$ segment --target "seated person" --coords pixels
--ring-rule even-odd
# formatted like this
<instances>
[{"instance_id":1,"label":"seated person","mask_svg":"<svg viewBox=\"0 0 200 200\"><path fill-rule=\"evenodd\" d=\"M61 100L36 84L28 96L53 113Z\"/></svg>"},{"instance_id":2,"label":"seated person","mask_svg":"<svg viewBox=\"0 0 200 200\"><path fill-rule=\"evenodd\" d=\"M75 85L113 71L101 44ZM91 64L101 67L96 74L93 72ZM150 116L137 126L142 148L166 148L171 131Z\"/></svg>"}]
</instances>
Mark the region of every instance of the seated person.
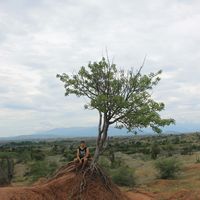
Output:
<instances>
[{"instance_id":1,"label":"seated person","mask_svg":"<svg viewBox=\"0 0 200 200\"><path fill-rule=\"evenodd\" d=\"M90 156L89 148L87 147L85 141L81 141L80 144L79 148L77 150L77 155L76 153L77 157L76 156L75 161L80 163L81 166L82 164L82 168L84 168L88 160L88 159Z\"/></svg>"}]
</instances>

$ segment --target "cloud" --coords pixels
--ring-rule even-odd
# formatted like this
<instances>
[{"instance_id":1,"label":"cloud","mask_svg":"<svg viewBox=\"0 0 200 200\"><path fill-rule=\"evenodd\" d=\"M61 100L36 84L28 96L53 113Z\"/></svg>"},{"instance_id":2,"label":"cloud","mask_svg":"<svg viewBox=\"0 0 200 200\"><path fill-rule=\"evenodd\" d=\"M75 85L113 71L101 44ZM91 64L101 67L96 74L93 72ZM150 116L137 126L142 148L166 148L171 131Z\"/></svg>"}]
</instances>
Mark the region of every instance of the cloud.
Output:
<instances>
[{"instance_id":1,"label":"cloud","mask_svg":"<svg viewBox=\"0 0 200 200\"><path fill-rule=\"evenodd\" d=\"M110 57L122 68L137 67L141 65L143 58L147 53L147 59L145 64L144 73L163 69L162 80L153 94L156 99L165 102L166 106L163 116L169 116L174 118L179 122L197 122L200 115L199 107L200 97L199 67L200 53L199 23L200 17L199 10L200 2L196 0L181 1L157 0L150 1L146 0L136 1L126 0L122 2L118 0L89 1L72 1L38 0L32 1L20 0L16 2L10 0L0 1L0 122L0 135L28 134L38 130L60 127L97 125L96 112L84 111L83 106L87 100L73 97L64 97L64 91L63 84L55 77L58 72L74 73L81 65L87 65L88 61L98 60L105 52L105 48L108 48Z\"/></svg>"}]
</instances>

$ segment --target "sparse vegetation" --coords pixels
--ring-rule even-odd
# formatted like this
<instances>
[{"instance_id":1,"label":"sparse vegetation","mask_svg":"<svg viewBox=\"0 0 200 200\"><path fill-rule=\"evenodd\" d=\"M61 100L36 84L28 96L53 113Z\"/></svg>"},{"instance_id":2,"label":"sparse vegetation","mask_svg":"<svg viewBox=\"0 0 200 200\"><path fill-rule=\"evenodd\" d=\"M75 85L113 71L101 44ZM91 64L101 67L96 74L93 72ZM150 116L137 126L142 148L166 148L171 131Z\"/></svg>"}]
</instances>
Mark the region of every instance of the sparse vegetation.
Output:
<instances>
[{"instance_id":1,"label":"sparse vegetation","mask_svg":"<svg viewBox=\"0 0 200 200\"><path fill-rule=\"evenodd\" d=\"M118 137L113 137L109 139L109 144L103 154L100 158L99 163L107 172L112 177L115 172L115 177L117 177L117 172L126 165L137 179L133 178L136 184L145 184L158 178L156 175L158 171L161 178L172 178L174 175L178 179L184 176L184 172L177 176L182 170L178 167L181 165L173 165L178 162L173 160L175 157L182 162L181 168L193 164L198 165L200 159L199 158L200 147L199 142L199 134L195 133L196 134L165 135L142 136ZM71 140L45 141L35 142L14 142L1 144L0 149L0 159L13 159L14 171L11 181L15 184L26 184L31 183L41 177L45 177L52 173L56 168L74 159L76 150L79 143L79 139L73 139ZM92 156L94 155L95 143L95 139L86 138L87 143L90 148ZM163 171L163 175L161 176L159 169L154 167L154 163L158 161ZM163 166L162 162L169 158L169 161ZM5 160L4 162L4 166L3 170L5 170ZM157 158L154 154L157 154Z\"/></svg>"}]
</instances>

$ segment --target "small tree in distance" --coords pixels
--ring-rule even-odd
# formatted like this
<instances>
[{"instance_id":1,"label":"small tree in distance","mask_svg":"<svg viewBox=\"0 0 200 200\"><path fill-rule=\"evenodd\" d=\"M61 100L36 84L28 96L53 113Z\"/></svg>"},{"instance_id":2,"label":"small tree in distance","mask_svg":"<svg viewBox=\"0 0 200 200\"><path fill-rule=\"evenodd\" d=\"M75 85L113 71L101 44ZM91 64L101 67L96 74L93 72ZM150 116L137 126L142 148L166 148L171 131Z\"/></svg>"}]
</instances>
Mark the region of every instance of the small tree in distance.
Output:
<instances>
[{"instance_id":1,"label":"small tree in distance","mask_svg":"<svg viewBox=\"0 0 200 200\"><path fill-rule=\"evenodd\" d=\"M105 147L106 139L107 141L109 127L114 124L116 128L125 128L130 132L134 132L138 128L142 128L151 127L156 133L161 133L161 128L176 122L172 119L162 119L158 112L162 111L164 108L164 103L154 101L151 96L150 91L157 85L160 80L159 75L161 74L161 70L155 73L151 73L147 75L142 75L141 72L143 64L136 73L132 70L126 71L122 70L118 70L115 64L111 64L109 60L103 57L99 62L89 63L87 67L82 66L77 74L71 76L65 73L56 75L64 84L66 96L73 94L78 97L85 96L90 100L85 107L87 109L97 109L99 116L98 133L95 153L93 159L93 165L97 162L99 156Z\"/></svg>"}]
</instances>

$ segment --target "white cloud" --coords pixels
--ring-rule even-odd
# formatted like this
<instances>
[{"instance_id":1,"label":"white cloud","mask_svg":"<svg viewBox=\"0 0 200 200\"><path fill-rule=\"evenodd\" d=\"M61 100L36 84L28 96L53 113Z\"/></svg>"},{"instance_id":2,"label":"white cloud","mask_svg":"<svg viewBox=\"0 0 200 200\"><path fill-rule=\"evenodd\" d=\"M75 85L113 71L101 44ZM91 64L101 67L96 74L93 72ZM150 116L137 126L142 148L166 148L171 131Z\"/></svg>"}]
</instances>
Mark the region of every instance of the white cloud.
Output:
<instances>
[{"instance_id":1,"label":"white cloud","mask_svg":"<svg viewBox=\"0 0 200 200\"><path fill-rule=\"evenodd\" d=\"M57 73L77 71L80 66L87 64L89 60L98 60L107 46L110 55L119 66L124 68L140 66L146 53L147 59L144 72L163 70L162 80L154 93L155 98L166 103L166 110L163 114L184 122L195 121L200 117L199 105L200 99L200 86L199 79L200 69L199 65L200 55L200 29L199 25L200 16L199 12L200 2L196 0L181 1L159 0L145 0L137 1L133 0L118 1L110 0L96 1L90 0L86 1L82 0L77 1L67 0L56 1L52 0L28 1L24 0L14 1L10 0L0 2L0 122L0 135L24 134L50 128L83 125L96 125L96 112L83 111L83 104L87 101L73 97L64 97L63 85L55 77Z\"/></svg>"}]
</instances>

